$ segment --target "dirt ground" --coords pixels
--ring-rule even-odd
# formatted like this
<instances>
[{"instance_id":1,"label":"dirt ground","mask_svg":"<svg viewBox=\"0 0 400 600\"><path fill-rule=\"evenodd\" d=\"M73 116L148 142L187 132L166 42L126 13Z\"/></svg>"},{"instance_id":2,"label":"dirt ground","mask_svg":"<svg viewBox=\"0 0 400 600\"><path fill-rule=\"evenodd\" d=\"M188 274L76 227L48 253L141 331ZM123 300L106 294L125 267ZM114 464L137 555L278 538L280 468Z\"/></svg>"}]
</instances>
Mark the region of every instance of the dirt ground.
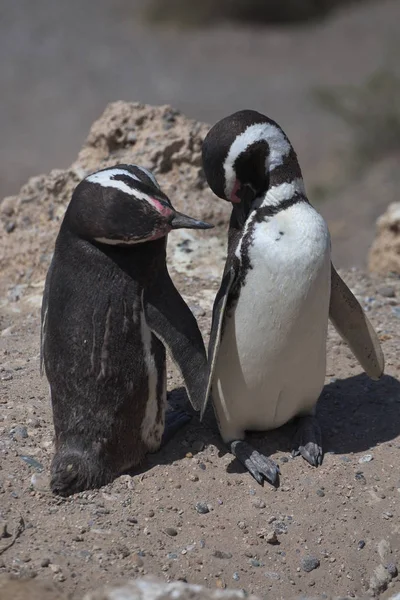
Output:
<instances>
[{"instance_id":1,"label":"dirt ground","mask_svg":"<svg viewBox=\"0 0 400 600\"><path fill-rule=\"evenodd\" d=\"M197 416L160 452L149 457L139 472L123 476L99 490L82 493L67 499L56 498L46 489L52 450L52 420L46 380L39 378L39 289L31 289L24 298L3 307L1 319L0 515L3 537L0 541L0 572L55 581L58 587L77 600L87 588L147 573L217 587L241 588L265 598L331 595L363 596L381 562L394 574L400 563L399 493L400 413L400 365L397 353L399 280L371 279L359 271L342 274L368 309L373 324L378 328L386 357L386 375L378 382L369 381L333 329L329 335L327 380L318 410L324 434L325 461L319 469L312 468L302 458L291 459L289 452L293 429L290 424L267 435L252 435L255 446L279 462L282 474L279 488L260 487L222 447L211 410L201 425ZM203 333L209 330L211 304L205 298L214 296L218 279L189 278L172 270L176 282L197 316ZM382 597L400 590L400 581L388 578L379 585L390 588ZM170 391L182 384L176 372L169 367L168 378ZM13 538L3 536L20 534L10 548L2 550ZM268 535L275 531L278 539L271 545ZM307 573L304 569L319 564L317 568Z\"/></svg>"}]
</instances>

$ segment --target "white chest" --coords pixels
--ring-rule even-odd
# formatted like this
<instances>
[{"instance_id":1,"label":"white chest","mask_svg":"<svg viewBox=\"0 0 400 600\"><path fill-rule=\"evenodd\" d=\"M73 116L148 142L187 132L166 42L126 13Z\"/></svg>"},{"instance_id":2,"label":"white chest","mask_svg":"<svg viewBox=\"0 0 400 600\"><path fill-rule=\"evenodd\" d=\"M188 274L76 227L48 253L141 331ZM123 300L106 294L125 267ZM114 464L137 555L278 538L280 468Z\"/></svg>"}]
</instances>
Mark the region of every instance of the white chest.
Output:
<instances>
[{"instance_id":1,"label":"white chest","mask_svg":"<svg viewBox=\"0 0 400 600\"><path fill-rule=\"evenodd\" d=\"M280 426L299 413L310 411L317 401L324 382L326 355L325 351L330 293L330 242L328 229L322 217L310 206L304 203L295 205L267 220L256 224L248 248L249 268L237 303L226 319L213 381L212 394L223 437L226 441L242 437L246 429L266 430ZM244 242L237 250L241 262L246 251Z\"/></svg>"}]
</instances>

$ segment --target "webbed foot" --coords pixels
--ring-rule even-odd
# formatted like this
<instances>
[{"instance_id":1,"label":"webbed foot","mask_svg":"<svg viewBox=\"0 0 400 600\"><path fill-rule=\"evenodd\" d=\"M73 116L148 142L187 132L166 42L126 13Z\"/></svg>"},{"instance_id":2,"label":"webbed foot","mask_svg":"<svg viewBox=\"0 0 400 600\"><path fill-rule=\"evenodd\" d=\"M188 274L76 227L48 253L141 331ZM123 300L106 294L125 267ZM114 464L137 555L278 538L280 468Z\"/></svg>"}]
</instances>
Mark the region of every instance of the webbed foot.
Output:
<instances>
[{"instance_id":1,"label":"webbed foot","mask_svg":"<svg viewBox=\"0 0 400 600\"><path fill-rule=\"evenodd\" d=\"M164 431L161 442L161 447L168 443L182 427L191 421L191 416L187 413L183 411L174 409L174 410L171 409L166 412L165 417L165 426Z\"/></svg>"},{"instance_id":2,"label":"webbed foot","mask_svg":"<svg viewBox=\"0 0 400 600\"><path fill-rule=\"evenodd\" d=\"M246 442L238 440L228 443L228 448L256 480L261 485L263 485L264 478L273 485L277 485L279 482L279 478L280 470L278 465L271 459L263 455L254 449L251 445Z\"/></svg>"},{"instance_id":3,"label":"webbed foot","mask_svg":"<svg viewBox=\"0 0 400 600\"><path fill-rule=\"evenodd\" d=\"M323 455L322 442L322 435L320 426L315 416L308 415L310 416L299 417L298 422L298 427L293 442L292 456L302 455L305 460L312 466L318 466L322 464Z\"/></svg>"}]
</instances>

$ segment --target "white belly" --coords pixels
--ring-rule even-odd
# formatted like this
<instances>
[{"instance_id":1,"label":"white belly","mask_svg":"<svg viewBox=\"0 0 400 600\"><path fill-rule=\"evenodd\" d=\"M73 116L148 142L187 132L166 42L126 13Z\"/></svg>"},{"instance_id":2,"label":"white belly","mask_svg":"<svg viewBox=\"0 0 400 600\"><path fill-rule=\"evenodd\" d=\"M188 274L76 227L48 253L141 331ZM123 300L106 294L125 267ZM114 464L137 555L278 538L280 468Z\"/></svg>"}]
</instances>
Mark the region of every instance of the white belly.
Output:
<instances>
[{"instance_id":1,"label":"white belly","mask_svg":"<svg viewBox=\"0 0 400 600\"><path fill-rule=\"evenodd\" d=\"M298 414L312 412L324 384L326 364L326 344L330 291L330 239L325 220L308 204L298 204L257 225L249 251L251 268L248 272L236 306L225 319L225 325L213 379L212 396L222 436L225 441L243 438L245 430L266 430L279 427Z\"/></svg>"}]
</instances>

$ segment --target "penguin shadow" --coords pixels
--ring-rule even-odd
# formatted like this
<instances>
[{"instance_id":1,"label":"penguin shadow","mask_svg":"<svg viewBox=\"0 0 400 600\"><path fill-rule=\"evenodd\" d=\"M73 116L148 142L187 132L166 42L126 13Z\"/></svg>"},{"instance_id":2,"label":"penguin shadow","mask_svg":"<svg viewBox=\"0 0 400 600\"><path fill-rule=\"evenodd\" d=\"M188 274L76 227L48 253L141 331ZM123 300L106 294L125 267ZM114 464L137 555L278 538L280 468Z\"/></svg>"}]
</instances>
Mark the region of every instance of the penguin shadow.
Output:
<instances>
[{"instance_id":1,"label":"penguin shadow","mask_svg":"<svg viewBox=\"0 0 400 600\"><path fill-rule=\"evenodd\" d=\"M400 382L395 378L385 374L378 382L370 380L364 373L355 376L337 380L326 385L323 390L317 405L317 417L322 430L324 453L342 454L364 452L368 451L379 443L390 441L400 435ZM147 472L157 465L167 465L184 458L189 452L194 455L201 448L212 444L218 449L219 458L229 453L219 434L218 427L210 401L202 422L189 403L185 389L181 386L168 393L168 404L171 409L190 414L191 420L185 425L164 445L156 453L148 454L142 465L127 473L136 476ZM270 456L277 452L284 452L283 456L278 457L278 464L289 459L296 428L296 419L277 429L265 432L248 432L246 438L258 451L266 456ZM244 474L248 472L234 456L227 467L227 473ZM300 456L294 460L302 460Z\"/></svg>"},{"instance_id":2,"label":"penguin shadow","mask_svg":"<svg viewBox=\"0 0 400 600\"><path fill-rule=\"evenodd\" d=\"M395 378L385 374L379 381L373 381L363 373L327 384L324 388L317 405L317 418L322 430L324 453L340 454L364 452L371 450L377 444L394 440L400 433L400 382ZM296 419L277 429L265 432L248 432L246 438L258 451L266 456L270 456L279 451L286 453L278 458L278 464L291 458L292 443L296 432ZM208 407L203 423L212 435L214 444L218 447L221 457L229 452L220 438L215 441L215 430L217 426L211 408ZM247 472L238 460L233 457L227 468L228 473L243 474ZM302 460L300 456L294 460Z\"/></svg>"}]
</instances>

